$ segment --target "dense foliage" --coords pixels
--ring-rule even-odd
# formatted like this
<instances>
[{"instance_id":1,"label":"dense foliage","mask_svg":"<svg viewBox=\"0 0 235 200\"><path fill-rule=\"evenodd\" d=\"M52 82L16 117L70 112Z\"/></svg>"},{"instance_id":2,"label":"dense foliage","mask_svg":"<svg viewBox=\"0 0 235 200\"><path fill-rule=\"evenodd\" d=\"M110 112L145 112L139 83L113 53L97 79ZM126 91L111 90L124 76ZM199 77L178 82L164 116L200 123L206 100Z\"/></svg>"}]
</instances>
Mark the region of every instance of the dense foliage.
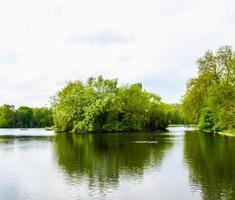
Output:
<instances>
[{"instance_id":1,"label":"dense foliage","mask_svg":"<svg viewBox=\"0 0 235 200\"><path fill-rule=\"evenodd\" d=\"M235 128L235 55L230 46L225 46L220 48L214 53L210 51L206 52L205 56L198 60L198 76L190 80L188 84L187 91L183 99L183 109L185 117L189 123L199 124L200 128L209 130L218 131Z\"/></svg>"},{"instance_id":2,"label":"dense foliage","mask_svg":"<svg viewBox=\"0 0 235 200\"><path fill-rule=\"evenodd\" d=\"M118 83L117 79L104 79L101 75L97 78L91 77L84 83L80 81L69 82L54 98L53 106L54 114L54 120L56 128L62 131L85 132L109 132L132 131L139 131L147 129L152 130L161 129L165 129L168 125L170 114L169 106L165 104L161 101L160 97L152 93L145 91L140 83L118 87Z\"/></svg>"},{"instance_id":3,"label":"dense foliage","mask_svg":"<svg viewBox=\"0 0 235 200\"><path fill-rule=\"evenodd\" d=\"M170 114L169 123L174 125L179 124L184 124L185 122L184 115L183 117L182 105L180 104L171 104L173 105L169 105Z\"/></svg>"},{"instance_id":4,"label":"dense foliage","mask_svg":"<svg viewBox=\"0 0 235 200\"><path fill-rule=\"evenodd\" d=\"M15 118L16 118L15 114L15 110L14 106L10 105L6 105L6 104L0 107L0 127L3 128L7 128L14 127L15 125Z\"/></svg>"},{"instance_id":5,"label":"dense foliage","mask_svg":"<svg viewBox=\"0 0 235 200\"><path fill-rule=\"evenodd\" d=\"M3 106L0 106L0 128L23 128L42 127L53 126L52 110L48 108L44 107L40 108L32 108L24 106L22 106L17 109L15 109L15 107L11 105L4 104Z\"/></svg>"}]
</instances>

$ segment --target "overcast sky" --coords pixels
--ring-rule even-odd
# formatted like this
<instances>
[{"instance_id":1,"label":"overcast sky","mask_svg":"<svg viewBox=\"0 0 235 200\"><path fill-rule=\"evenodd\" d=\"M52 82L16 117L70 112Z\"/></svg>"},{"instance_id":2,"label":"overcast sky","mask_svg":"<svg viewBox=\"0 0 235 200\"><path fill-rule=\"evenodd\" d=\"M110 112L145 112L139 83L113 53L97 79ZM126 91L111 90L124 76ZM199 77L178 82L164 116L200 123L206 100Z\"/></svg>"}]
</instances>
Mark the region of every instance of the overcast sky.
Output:
<instances>
[{"instance_id":1,"label":"overcast sky","mask_svg":"<svg viewBox=\"0 0 235 200\"><path fill-rule=\"evenodd\" d=\"M184 93L187 80L195 75L197 71L195 61L209 49L213 50L225 44L235 46L235 0L229 0L138 0L59 0L9 0L0 2L0 104L6 103L18 105L40 106L49 105L49 97L65 85L66 81L79 79L84 80L88 77L102 74L107 78L118 78L122 84L136 82L142 82L145 89L158 93L165 102L178 102Z\"/></svg>"}]
</instances>

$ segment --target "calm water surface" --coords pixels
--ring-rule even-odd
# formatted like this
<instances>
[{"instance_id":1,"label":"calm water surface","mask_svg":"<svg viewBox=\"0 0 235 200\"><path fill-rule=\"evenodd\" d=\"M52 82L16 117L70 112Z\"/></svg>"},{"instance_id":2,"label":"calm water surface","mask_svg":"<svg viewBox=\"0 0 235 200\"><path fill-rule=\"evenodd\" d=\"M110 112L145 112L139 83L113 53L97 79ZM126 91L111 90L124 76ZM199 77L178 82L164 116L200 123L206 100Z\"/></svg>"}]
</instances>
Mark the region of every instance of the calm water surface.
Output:
<instances>
[{"instance_id":1,"label":"calm water surface","mask_svg":"<svg viewBox=\"0 0 235 200\"><path fill-rule=\"evenodd\" d=\"M235 199L235 138L224 137L216 135L211 135L181 127L170 127L169 132L155 133L128 133L75 135L59 134L41 129L30 129L26 130L14 129L0 129L0 200L47 200L112 199L128 199L133 200L144 199L178 199L182 200L197 199L210 199L214 200L225 199Z\"/></svg>"}]
</instances>

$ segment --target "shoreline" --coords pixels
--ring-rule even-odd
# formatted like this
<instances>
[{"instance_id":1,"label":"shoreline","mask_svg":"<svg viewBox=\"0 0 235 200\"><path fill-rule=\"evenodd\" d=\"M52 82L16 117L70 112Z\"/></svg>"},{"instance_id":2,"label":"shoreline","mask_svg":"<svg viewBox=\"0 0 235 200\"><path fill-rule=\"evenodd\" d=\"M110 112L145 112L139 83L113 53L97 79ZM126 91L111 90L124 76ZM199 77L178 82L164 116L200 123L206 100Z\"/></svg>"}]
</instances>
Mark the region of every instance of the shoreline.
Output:
<instances>
[{"instance_id":1,"label":"shoreline","mask_svg":"<svg viewBox=\"0 0 235 200\"><path fill-rule=\"evenodd\" d=\"M217 133L220 135L222 135L231 137L235 137L235 131L233 130L225 130L227 131L219 132ZM232 133L231 134L231 132L232 132Z\"/></svg>"},{"instance_id":2,"label":"shoreline","mask_svg":"<svg viewBox=\"0 0 235 200\"><path fill-rule=\"evenodd\" d=\"M235 133L235 131L233 130L227 130L220 132L222 131L218 132L214 132L209 130L200 130L206 133L217 134L222 136L235 137ZM234 133L230 133L228 132L233 131Z\"/></svg>"}]
</instances>

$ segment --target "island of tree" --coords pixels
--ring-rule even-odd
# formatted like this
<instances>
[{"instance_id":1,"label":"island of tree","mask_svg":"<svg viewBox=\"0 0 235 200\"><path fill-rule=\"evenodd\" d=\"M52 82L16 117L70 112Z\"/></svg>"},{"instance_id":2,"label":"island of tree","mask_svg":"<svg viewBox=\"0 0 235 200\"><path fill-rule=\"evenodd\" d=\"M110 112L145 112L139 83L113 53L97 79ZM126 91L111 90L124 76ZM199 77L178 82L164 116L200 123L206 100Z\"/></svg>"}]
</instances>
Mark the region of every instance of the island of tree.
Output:
<instances>
[{"instance_id":1,"label":"island of tree","mask_svg":"<svg viewBox=\"0 0 235 200\"><path fill-rule=\"evenodd\" d=\"M101 76L96 78L92 77L87 79L85 83L78 81L68 82L66 86L60 91L57 94L54 98L53 106L54 116L54 121L56 129L62 131L70 131L79 133L90 132L124 132L148 130L162 130L167 127L174 114L175 117L175 107L171 105L162 102L160 97L158 95L145 91L140 83L122 86L118 86L118 82L117 79L105 79Z\"/></svg>"}]
</instances>

